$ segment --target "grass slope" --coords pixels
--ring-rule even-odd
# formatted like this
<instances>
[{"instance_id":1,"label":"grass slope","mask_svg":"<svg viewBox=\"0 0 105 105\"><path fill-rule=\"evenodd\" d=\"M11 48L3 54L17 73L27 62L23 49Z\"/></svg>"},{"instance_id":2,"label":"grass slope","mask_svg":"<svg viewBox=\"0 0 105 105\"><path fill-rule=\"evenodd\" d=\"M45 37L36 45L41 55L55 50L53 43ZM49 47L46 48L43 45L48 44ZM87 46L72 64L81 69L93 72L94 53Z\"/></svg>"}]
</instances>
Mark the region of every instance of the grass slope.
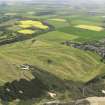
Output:
<instances>
[{"instance_id":1,"label":"grass slope","mask_svg":"<svg viewBox=\"0 0 105 105\"><path fill-rule=\"evenodd\" d=\"M97 60L101 59L97 56L89 52L80 51L80 50L63 46L55 43L56 44L46 43L48 42L36 41L35 43L31 43L31 40L30 42L18 43L15 45L2 48L2 47L0 48L1 52L0 52L2 57L7 58L7 61L9 61L10 65L15 64L21 64L26 63L36 65L36 66L44 69L52 73L58 77L62 79L66 79L76 81L86 81L90 80L91 76L92 75L87 75L87 73L91 73L92 71L93 70L99 66L100 62ZM48 64L48 60L52 60L52 64ZM8 67L8 70L11 69L11 67ZM82 79L85 78L87 79ZM78 74L77 72L78 70ZM94 75L96 75L95 73ZM76 75L76 79L75 77ZM20 46L22 47L19 47Z\"/></svg>"},{"instance_id":2,"label":"grass slope","mask_svg":"<svg viewBox=\"0 0 105 105\"><path fill-rule=\"evenodd\" d=\"M58 36L55 35L56 31L48 34L45 34L36 38L27 41L21 42L16 42L18 43L2 46L0 48L0 58L1 56L0 63L1 67L0 74L1 74L0 79L0 84L2 85L7 82L9 81L18 80L22 78L24 78L30 80L35 77L33 75L30 71L25 72L25 76L24 73L22 71L17 69L17 65L23 64L26 63L33 65L41 69L46 72L47 72L54 76L53 77L49 75L42 73L40 73L40 77L39 77L42 81L43 83L48 84L46 85L52 89L55 89L55 85L56 86L58 91L54 90L57 92L59 99L61 96L66 97L66 90L68 90L66 84L67 86L66 82L63 85L59 82L61 81L70 81L84 83L91 80L92 79L104 72L104 70L103 72L105 66L101 63L100 62L100 57L93 53L89 52L82 51L78 49L71 48L60 44L58 40L58 39L62 38L65 39L67 38L72 39L72 35L70 36L67 34L60 32L57 31L62 37ZM72 93L71 88L69 91L69 97L72 96L75 93ZM51 35L52 38L56 38L57 40L53 41L47 36ZM62 92L58 93L60 90L65 91L62 95ZM51 63L47 63L50 59ZM71 86L71 83L69 83L68 86ZM76 97L76 94L73 96ZM70 95L71 92L72 94L72 95Z\"/></svg>"}]
</instances>

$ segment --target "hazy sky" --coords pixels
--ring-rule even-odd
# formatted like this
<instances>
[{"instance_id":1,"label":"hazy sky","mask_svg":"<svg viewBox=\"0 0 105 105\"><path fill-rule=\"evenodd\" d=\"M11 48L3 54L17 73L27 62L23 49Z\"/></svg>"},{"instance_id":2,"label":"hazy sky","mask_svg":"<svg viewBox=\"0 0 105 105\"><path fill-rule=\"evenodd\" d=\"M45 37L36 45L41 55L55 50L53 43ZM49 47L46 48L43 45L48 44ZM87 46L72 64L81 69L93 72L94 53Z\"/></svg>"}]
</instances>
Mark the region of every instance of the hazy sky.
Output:
<instances>
[{"instance_id":1,"label":"hazy sky","mask_svg":"<svg viewBox=\"0 0 105 105\"><path fill-rule=\"evenodd\" d=\"M30 0L0 0L0 1L30 1ZM105 0L91 0L91 1L94 1L94 2L102 2L105 1ZM88 0L74 0L74 1L88 1ZM46 0L42 0L42 1L46 1ZM33 1L36 1L36 0L33 0ZM37 0L37 1L40 1L40 0ZM50 0L47 0L47 1L50 1ZM60 1L63 1L63 0ZM70 0L67 1L70 1ZM31 1L32 1L32 0ZM52 1L52 0L51 0ZM89 1L90 1L90 0Z\"/></svg>"},{"instance_id":2,"label":"hazy sky","mask_svg":"<svg viewBox=\"0 0 105 105\"><path fill-rule=\"evenodd\" d=\"M73 2L90 2L91 3L91 2L94 2L95 3L97 2L97 3L102 3L105 2L105 0L68 0L70 2L73 1ZM17 2L17 1L45 1L46 2L46 1L55 1L55 0L0 0L0 1ZM56 0L56 1L59 1L60 2L60 1L65 1L65 0ZM66 0L67 1L67 0Z\"/></svg>"},{"instance_id":3,"label":"hazy sky","mask_svg":"<svg viewBox=\"0 0 105 105\"><path fill-rule=\"evenodd\" d=\"M0 1L30 1L30 0L0 0ZM102 2L105 1L105 0L91 0L91 1L94 1L94 2ZM88 0L74 0L74 1L88 1ZM53 0L42 0L42 1L53 1ZM33 1L36 1L36 0L33 0ZM37 1L40 1L40 0L37 0ZM68 1L71 1L71 0L68 0ZM62 2L63 0L61 0ZM58 1L60 1L58 0ZM32 1L32 0L31 1ZM90 0L89 0L90 1Z\"/></svg>"}]
</instances>

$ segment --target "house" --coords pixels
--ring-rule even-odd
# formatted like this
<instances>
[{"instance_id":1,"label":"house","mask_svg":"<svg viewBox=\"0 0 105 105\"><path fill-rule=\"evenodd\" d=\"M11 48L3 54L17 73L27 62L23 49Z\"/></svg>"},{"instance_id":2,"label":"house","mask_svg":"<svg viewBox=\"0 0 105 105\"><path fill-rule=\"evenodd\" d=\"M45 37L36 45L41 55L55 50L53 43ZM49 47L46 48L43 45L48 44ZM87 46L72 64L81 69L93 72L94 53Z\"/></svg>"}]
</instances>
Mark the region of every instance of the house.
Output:
<instances>
[{"instance_id":1,"label":"house","mask_svg":"<svg viewBox=\"0 0 105 105\"><path fill-rule=\"evenodd\" d=\"M56 93L48 92L48 95L52 98L54 98L58 95Z\"/></svg>"},{"instance_id":2,"label":"house","mask_svg":"<svg viewBox=\"0 0 105 105\"><path fill-rule=\"evenodd\" d=\"M30 65L26 64L22 64L21 66L20 64L20 69L23 70L30 70Z\"/></svg>"}]
</instances>

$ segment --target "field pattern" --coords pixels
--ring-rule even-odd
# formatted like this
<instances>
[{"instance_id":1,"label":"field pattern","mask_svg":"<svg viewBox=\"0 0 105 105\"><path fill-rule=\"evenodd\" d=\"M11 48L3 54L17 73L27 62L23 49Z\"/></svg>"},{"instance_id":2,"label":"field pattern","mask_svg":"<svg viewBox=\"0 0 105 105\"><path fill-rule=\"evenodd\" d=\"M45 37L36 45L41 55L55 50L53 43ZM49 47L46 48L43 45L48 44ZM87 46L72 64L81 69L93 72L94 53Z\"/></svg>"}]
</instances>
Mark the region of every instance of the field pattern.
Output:
<instances>
[{"instance_id":1,"label":"field pattern","mask_svg":"<svg viewBox=\"0 0 105 105\"><path fill-rule=\"evenodd\" d=\"M105 78L105 65L103 61L102 63L102 58L95 52L91 51L87 51L75 48L72 46L68 46L62 43L68 44L71 40L71 42L83 44L83 42L88 43L98 41L105 41L105 22L101 15L88 15L85 13L69 10L62 7L62 10L58 9L55 4L54 7L46 6L42 5L39 7L38 5L30 4L31 6L20 4L13 6L4 6L0 7L0 104L3 105L43 105L43 101L44 102L56 99L61 100L69 100L81 98L91 96L101 96L103 95L101 91L105 90L105 86L103 82ZM52 92L56 94L56 97L53 98L48 95L48 92ZM83 92L83 88L86 88L84 96ZM99 78L103 76L102 80ZM98 77L98 82L96 81Z\"/></svg>"}]
</instances>

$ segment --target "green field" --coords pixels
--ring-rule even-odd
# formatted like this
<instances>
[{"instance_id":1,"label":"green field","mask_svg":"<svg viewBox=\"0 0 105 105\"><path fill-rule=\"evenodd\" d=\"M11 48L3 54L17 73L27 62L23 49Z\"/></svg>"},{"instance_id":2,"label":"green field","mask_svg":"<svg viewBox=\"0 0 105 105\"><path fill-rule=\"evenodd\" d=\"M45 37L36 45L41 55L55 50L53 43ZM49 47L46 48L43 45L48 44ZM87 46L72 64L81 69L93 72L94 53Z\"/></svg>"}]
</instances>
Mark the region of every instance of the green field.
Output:
<instances>
[{"instance_id":1,"label":"green field","mask_svg":"<svg viewBox=\"0 0 105 105\"><path fill-rule=\"evenodd\" d=\"M79 41L95 41L103 39L105 36L105 31L98 32L84 29L72 27L67 27L59 29L59 31L67 33L72 34L78 37L76 40Z\"/></svg>"}]
</instances>

